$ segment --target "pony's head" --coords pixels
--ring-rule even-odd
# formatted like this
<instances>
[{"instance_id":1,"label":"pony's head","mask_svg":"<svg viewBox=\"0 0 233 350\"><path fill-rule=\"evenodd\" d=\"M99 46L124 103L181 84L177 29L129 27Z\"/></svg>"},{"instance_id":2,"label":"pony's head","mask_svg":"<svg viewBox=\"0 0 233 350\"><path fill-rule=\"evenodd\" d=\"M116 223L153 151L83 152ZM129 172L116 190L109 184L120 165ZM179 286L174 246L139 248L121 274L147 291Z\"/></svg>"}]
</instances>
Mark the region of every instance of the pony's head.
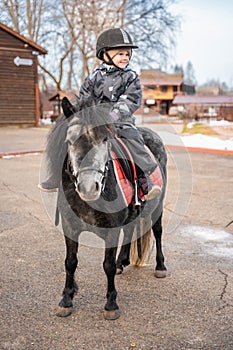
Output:
<instances>
[{"instance_id":1,"label":"pony's head","mask_svg":"<svg viewBox=\"0 0 233 350\"><path fill-rule=\"evenodd\" d=\"M75 185L75 189L82 200L86 202L95 201L99 199L104 189L110 158L109 154L110 148L109 136L111 135L106 116L107 114L105 109L102 107L92 107L84 108L73 115L68 123L67 135L66 140L68 147L69 170L71 178Z\"/></svg>"}]
</instances>

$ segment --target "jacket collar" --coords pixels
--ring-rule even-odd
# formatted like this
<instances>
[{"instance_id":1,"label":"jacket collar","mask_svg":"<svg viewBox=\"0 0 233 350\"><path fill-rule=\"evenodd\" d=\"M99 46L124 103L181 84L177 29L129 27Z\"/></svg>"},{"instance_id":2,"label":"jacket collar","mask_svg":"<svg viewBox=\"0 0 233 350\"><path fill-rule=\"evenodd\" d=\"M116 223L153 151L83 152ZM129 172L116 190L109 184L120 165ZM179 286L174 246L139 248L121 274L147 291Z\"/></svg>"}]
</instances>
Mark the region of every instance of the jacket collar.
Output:
<instances>
[{"instance_id":1,"label":"jacket collar","mask_svg":"<svg viewBox=\"0 0 233 350\"><path fill-rule=\"evenodd\" d=\"M126 71L133 70L128 66L123 70L114 66L107 65L106 63L102 63L96 68L102 71L108 72L119 71Z\"/></svg>"}]
</instances>

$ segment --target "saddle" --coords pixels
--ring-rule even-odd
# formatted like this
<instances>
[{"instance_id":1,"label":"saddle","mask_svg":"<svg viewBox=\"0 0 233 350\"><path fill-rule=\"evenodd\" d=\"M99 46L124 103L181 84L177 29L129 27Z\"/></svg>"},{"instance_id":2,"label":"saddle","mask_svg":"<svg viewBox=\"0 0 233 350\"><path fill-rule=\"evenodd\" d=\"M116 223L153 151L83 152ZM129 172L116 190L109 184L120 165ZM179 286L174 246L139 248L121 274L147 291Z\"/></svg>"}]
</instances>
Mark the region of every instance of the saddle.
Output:
<instances>
[{"instance_id":1,"label":"saddle","mask_svg":"<svg viewBox=\"0 0 233 350\"><path fill-rule=\"evenodd\" d=\"M134 162L133 158L128 148L122 139L115 135L111 142L112 146L111 153L115 175L124 201L127 206L131 204L136 205L140 205L145 199L140 187L138 187L137 178L136 166ZM162 174L159 166L157 166L154 171L150 175L151 180L162 187L163 181ZM154 156L147 146L145 145L146 150L153 160L155 160Z\"/></svg>"}]
</instances>

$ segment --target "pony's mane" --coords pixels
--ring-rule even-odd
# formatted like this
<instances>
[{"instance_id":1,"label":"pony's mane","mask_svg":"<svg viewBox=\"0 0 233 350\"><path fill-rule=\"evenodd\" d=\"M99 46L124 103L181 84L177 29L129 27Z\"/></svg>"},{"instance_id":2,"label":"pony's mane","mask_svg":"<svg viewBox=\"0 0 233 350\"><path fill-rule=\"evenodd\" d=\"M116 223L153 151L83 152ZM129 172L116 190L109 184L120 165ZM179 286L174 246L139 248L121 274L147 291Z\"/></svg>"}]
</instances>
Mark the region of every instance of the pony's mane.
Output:
<instances>
[{"instance_id":1,"label":"pony's mane","mask_svg":"<svg viewBox=\"0 0 233 350\"><path fill-rule=\"evenodd\" d=\"M106 106L101 104L102 105L94 105L87 107L86 107L79 111L73 114L69 119L68 124L68 128L77 125L79 125L81 133L85 133L85 131L92 130L96 130L94 131L100 135L106 135L111 129L111 132L115 133L115 127L109 116L109 105Z\"/></svg>"},{"instance_id":2,"label":"pony's mane","mask_svg":"<svg viewBox=\"0 0 233 350\"><path fill-rule=\"evenodd\" d=\"M109 116L109 105L101 104L97 105L93 105L88 107L83 108L82 110L77 113L77 119L79 119L82 124L86 126L90 126L95 127L103 125L108 125L112 123Z\"/></svg>"},{"instance_id":3,"label":"pony's mane","mask_svg":"<svg viewBox=\"0 0 233 350\"><path fill-rule=\"evenodd\" d=\"M112 122L109 116L110 105L106 103L107 104L95 104L93 101L87 105L83 106L80 110L75 110L75 108L68 99L64 101L68 104L65 107L67 113L59 117L54 125L48 135L47 142L47 146L46 150L48 162L51 163L51 167L55 170L53 171L59 172L61 168L64 159L64 155L67 151L67 147L65 143L67 132L70 126L76 125L80 125L82 130L94 129L99 131L97 133L106 133L107 128L115 132L115 127Z\"/></svg>"}]
</instances>

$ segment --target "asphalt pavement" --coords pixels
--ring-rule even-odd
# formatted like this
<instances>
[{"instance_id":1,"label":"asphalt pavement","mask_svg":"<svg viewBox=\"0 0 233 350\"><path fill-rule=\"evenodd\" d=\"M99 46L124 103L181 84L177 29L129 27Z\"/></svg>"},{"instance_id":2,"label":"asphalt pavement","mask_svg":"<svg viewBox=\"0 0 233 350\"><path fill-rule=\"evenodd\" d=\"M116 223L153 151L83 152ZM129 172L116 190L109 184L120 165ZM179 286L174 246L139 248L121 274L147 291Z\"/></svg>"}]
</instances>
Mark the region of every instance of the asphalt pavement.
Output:
<instances>
[{"instance_id":1,"label":"asphalt pavement","mask_svg":"<svg viewBox=\"0 0 233 350\"><path fill-rule=\"evenodd\" d=\"M79 265L76 277L79 287L78 295L74 299L74 310L69 318L59 318L55 315L65 281L64 266L65 248L63 235L55 226L43 197L37 187L48 128L0 128L0 215L0 331L0 350L57 350L88 349L125 350L132 349L155 350L192 350L196 349L213 350L231 350L233 346L233 197L233 157L204 153L190 153L185 150L168 150L168 185L164 209L163 228L163 246L168 275L165 279L156 279L153 273L155 262L154 253L148 264L141 268L128 267L116 280L121 317L115 321L105 321L103 315L103 308L105 303L106 281L102 266L103 256L103 249L93 246L81 245L79 253Z\"/></svg>"},{"instance_id":2,"label":"asphalt pavement","mask_svg":"<svg viewBox=\"0 0 233 350\"><path fill-rule=\"evenodd\" d=\"M46 145L46 139L48 132L50 128L48 127L29 128L11 127L0 127L0 156L17 154L41 152L45 149Z\"/></svg>"}]
</instances>

